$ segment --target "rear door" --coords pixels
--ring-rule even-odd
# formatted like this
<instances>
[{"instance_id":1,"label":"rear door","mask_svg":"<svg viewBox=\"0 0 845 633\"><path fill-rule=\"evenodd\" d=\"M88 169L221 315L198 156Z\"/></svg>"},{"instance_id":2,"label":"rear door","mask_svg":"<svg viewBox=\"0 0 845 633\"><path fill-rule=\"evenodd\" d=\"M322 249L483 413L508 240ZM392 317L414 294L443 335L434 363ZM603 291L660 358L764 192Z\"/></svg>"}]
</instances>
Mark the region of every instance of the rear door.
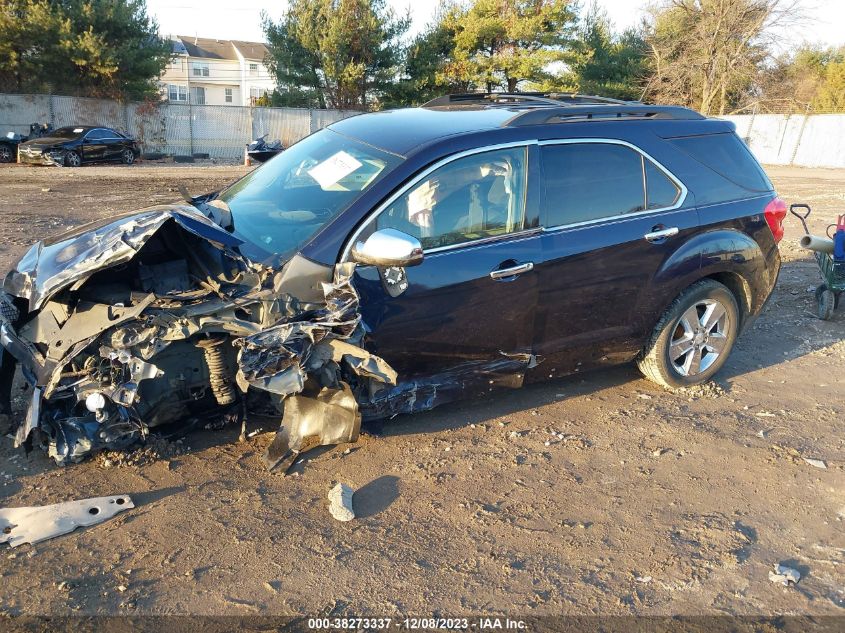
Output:
<instances>
[{"instance_id":1,"label":"rear door","mask_svg":"<svg viewBox=\"0 0 845 633\"><path fill-rule=\"evenodd\" d=\"M507 384L518 387L530 358L539 279L532 267L541 253L541 231L538 227L537 183L528 176L529 146L519 145L464 155L429 169L393 197L369 222L355 239L363 239L377 229L394 228L419 238L426 254L421 265L406 268L407 289L397 297L387 291L384 270L358 266L355 281L361 296L361 312L369 331L367 347L387 360L399 373L403 382L415 377L441 376L443 391L468 389L471 385Z\"/></svg>"},{"instance_id":2,"label":"rear door","mask_svg":"<svg viewBox=\"0 0 845 633\"><path fill-rule=\"evenodd\" d=\"M655 295L654 278L685 240L698 229L698 215L694 208L685 204L686 186L645 153L624 141L586 139L541 142L542 182L543 261L538 267L540 290L535 340L537 353L547 358L546 370L570 371L585 366L628 360L640 348L644 331L650 326L643 317L644 302L666 306L673 297ZM701 266L698 256L692 256L678 266L692 270Z\"/></svg>"},{"instance_id":3,"label":"rear door","mask_svg":"<svg viewBox=\"0 0 845 633\"><path fill-rule=\"evenodd\" d=\"M104 160L115 160L120 158L122 152L127 146L126 139L113 130L107 129L103 129L105 135L102 140L104 144L104 152L103 156Z\"/></svg>"}]
</instances>

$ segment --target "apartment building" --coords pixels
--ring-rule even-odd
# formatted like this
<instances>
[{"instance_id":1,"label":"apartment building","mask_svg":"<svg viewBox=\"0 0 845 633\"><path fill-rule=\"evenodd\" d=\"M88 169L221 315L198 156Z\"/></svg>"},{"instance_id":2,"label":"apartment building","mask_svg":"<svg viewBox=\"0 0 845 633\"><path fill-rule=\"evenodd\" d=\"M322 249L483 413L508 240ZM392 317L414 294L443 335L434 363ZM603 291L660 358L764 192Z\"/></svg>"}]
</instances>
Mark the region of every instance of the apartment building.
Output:
<instances>
[{"instance_id":1,"label":"apartment building","mask_svg":"<svg viewBox=\"0 0 845 633\"><path fill-rule=\"evenodd\" d=\"M263 43L231 40L222 40L189 36L172 36L174 56L160 77L160 82L163 98L174 103L190 103L198 105L223 105L244 106L253 105L258 98L274 90L275 82L264 62L268 50Z\"/></svg>"}]
</instances>

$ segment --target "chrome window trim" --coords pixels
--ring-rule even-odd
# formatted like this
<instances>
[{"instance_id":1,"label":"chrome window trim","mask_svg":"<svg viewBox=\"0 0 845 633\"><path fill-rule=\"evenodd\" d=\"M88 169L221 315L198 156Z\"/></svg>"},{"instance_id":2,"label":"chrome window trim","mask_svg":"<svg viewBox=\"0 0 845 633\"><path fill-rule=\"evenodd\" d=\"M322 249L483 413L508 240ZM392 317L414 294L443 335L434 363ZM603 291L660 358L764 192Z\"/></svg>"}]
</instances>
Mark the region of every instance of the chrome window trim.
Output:
<instances>
[{"instance_id":1,"label":"chrome window trim","mask_svg":"<svg viewBox=\"0 0 845 633\"><path fill-rule=\"evenodd\" d=\"M347 240L339 260L341 263L351 261L349 257L355 241L374 219L402 196L433 172L443 166L460 159L477 154L504 149L519 147L527 148L532 145L537 145L539 141L534 139L485 146L456 153L441 159L434 163L407 182L372 211L366 217L350 236ZM424 249L424 253L431 254L491 241L492 240L498 241L510 236L521 235L528 232L537 232L539 229L523 229L522 231L505 234L501 236L490 236L446 246ZM526 162L526 179L528 174L528 166ZM526 201L528 191L526 187Z\"/></svg>"},{"instance_id":2,"label":"chrome window trim","mask_svg":"<svg viewBox=\"0 0 845 633\"><path fill-rule=\"evenodd\" d=\"M455 244L431 248L423 251L427 255L434 255L459 248L481 248L504 241L520 241L543 233L541 226L528 229L522 229L522 230L495 236L489 236Z\"/></svg>"},{"instance_id":3,"label":"chrome window trim","mask_svg":"<svg viewBox=\"0 0 845 633\"><path fill-rule=\"evenodd\" d=\"M581 222L543 227L544 231L549 232L563 230L604 223L616 223L632 218L637 218L654 214L662 213L680 208L686 200L688 194L688 190L684 183L662 164L645 151L630 142L617 139L590 137L586 138L554 139L539 141L539 146L574 144L608 144L625 146L640 154L644 158L649 160L673 182L680 189L680 195L672 206L604 217Z\"/></svg>"}]
</instances>

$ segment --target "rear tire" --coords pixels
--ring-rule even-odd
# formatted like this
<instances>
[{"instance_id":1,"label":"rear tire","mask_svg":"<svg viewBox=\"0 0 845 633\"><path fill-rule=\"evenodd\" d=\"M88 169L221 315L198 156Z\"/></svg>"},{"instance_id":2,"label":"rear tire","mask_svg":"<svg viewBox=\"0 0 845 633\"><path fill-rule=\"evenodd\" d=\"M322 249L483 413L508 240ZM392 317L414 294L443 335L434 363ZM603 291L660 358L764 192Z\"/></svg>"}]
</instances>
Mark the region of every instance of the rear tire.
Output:
<instances>
[{"instance_id":1,"label":"rear tire","mask_svg":"<svg viewBox=\"0 0 845 633\"><path fill-rule=\"evenodd\" d=\"M675 299L658 322L637 363L640 370L647 379L668 388L680 388L704 383L719 371L727 360L738 334L740 319L738 304L734 296L727 287L711 279L705 279L690 286Z\"/></svg>"},{"instance_id":2,"label":"rear tire","mask_svg":"<svg viewBox=\"0 0 845 633\"><path fill-rule=\"evenodd\" d=\"M826 321L831 319L838 302L838 298L832 291L828 289L826 285L822 284L816 289L817 311L819 318Z\"/></svg>"},{"instance_id":3,"label":"rear tire","mask_svg":"<svg viewBox=\"0 0 845 633\"><path fill-rule=\"evenodd\" d=\"M4 143L0 143L0 163L9 163L13 162L15 153L13 149L10 145Z\"/></svg>"}]
</instances>

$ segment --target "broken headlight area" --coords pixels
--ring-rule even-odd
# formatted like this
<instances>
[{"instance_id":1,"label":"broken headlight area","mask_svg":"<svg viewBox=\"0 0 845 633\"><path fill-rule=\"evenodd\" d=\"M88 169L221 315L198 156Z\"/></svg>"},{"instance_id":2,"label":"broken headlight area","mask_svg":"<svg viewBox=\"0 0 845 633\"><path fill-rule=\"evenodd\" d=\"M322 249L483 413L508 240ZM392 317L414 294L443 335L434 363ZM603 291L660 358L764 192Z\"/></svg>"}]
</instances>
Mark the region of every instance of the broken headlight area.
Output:
<instances>
[{"instance_id":1,"label":"broken headlight area","mask_svg":"<svg viewBox=\"0 0 845 633\"><path fill-rule=\"evenodd\" d=\"M231 416L232 411L273 411L282 423L265 459L270 467L289 467L300 453L315 445L355 441L360 427L359 404L372 401L385 388L396 384L396 374L384 361L361 348L364 333L355 289L351 283L354 264L325 267L296 256L278 271L255 264L237 253L238 240L190 207L160 207L98 223L92 227L35 245L7 277L0 303L0 335L3 347L0 365L4 378L0 406L9 409L12 364L15 359L33 390L27 416L16 425L15 445L42 445L58 463L78 462L97 450L127 448L154 430L185 428L192 420Z\"/></svg>"}]
</instances>

